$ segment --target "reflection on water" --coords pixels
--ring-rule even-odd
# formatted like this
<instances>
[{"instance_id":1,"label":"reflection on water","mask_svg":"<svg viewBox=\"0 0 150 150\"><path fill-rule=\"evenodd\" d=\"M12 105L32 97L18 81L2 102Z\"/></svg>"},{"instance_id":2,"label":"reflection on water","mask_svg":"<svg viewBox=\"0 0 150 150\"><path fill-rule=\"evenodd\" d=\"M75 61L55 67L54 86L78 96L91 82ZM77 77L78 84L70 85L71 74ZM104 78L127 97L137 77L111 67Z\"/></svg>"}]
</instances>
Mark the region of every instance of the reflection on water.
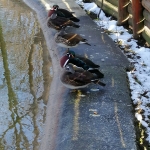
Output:
<instances>
[{"instance_id":1,"label":"reflection on water","mask_svg":"<svg viewBox=\"0 0 150 150\"><path fill-rule=\"evenodd\" d=\"M35 15L27 6L23 4L18 0L0 0L0 150L37 150L39 146L40 141L42 134L42 130L45 119L45 110L49 95L50 85L51 80L50 71L51 64L48 51L39 25Z\"/></svg>"}]
</instances>

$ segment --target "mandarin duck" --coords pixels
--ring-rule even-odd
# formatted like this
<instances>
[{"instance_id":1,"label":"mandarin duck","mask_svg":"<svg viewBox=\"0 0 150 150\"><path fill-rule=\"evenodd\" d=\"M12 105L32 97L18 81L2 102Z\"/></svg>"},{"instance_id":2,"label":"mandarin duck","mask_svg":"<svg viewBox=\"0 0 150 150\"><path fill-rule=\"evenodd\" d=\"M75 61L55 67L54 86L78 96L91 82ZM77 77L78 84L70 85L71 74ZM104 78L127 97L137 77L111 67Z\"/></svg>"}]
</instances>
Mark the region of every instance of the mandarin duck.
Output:
<instances>
[{"instance_id":1,"label":"mandarin duck","mask_svg":"<svg viewBox=\"0 0 150 150\"><path fill-rule=\"evenodd\" d=\"M50 28L52 28L56 30L62 30L60 29L65 28L71 26L77 28L81 27L80 26L76 24L72 21L68 19L63 17L59 17L57 14L56 10L53 8L49 11L47 21L47 26Z\"/></svg>"},{"instance_id":2,"label":"mandarin duck","mask_svg":"<svg viewBox=\"0 0 150 150\"><path fill-rule=\"evenodd\" d=\"M65 9L59 8L59 6L57 5L53 5L54 10L55 9L58 16L61 17L67 18L73 21L74 22L78 22L81 21L72 14L75 12L71 12Z\"/></svg>"},{"instance_id":3,"label":"mandarin duck","mask_svg":"<svg viewBox=\"0 0 150 150\"><path fill-rule=\"evenodd\" d=\"M73 69L69 67L71 67L70 64L72 64L83 69L88 71L97 75L97 77L102 78L104 77L104 74L99 71L98 68L95 67L100 66L95 64L90 60L86 58L87 59L84 59L84 58L80 56L81 57L73 56L72 54L68 54L69 53L65 54L65 55L61 57L60 62L60 66L65 69L68 70ZM86 60L87 61L82 61L85 60Z\"/></svg>"}]
</instances>

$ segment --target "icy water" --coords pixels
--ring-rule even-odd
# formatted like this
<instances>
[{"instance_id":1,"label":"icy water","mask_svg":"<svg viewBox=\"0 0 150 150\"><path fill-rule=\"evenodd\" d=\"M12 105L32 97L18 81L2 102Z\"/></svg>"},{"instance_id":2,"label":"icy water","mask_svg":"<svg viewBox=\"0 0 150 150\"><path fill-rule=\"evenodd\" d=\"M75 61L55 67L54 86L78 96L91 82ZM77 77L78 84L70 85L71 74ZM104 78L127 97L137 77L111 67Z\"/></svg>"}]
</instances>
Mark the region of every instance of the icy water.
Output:
<instances>
[{"instance_id":1,"label":"icy water","mask_svg":"<svg viewBox=\"0 0 150 150\"><path fill-rule=\"evenodd\" d=\"M45 119L46 107L49 96L50 84L52 79L50 69L51 71L51 62L44 38L39 24L35 14L32 10L19 0L0 0L0 150L37 150L39 146L42 135L43 127Z\"/></svg>"}]
</instances>

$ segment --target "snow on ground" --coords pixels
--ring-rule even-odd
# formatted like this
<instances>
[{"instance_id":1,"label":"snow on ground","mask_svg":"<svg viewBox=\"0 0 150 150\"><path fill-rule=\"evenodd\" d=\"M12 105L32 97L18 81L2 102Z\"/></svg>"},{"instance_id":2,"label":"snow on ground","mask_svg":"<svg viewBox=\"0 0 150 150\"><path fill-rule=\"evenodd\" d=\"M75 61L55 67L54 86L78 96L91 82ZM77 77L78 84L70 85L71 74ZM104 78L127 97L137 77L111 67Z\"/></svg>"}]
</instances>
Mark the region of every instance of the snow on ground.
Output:
<instances>
[{"instance_id":1,"label":"snow on ground","mask_svg":"<svg viewBox=\"0 0 150 150\"><path fill-rule=\"evenodd\" d=\"M131 97L133 101L134 105L136 105L135 112L136 110L135 116L140 123L146 128L146 132L149 136L145 139L150 143L150 125L149 127L150 121L150 108L149 110L150 104L150 48L148 48L142 47L138 45L136 40L134 38L133 40L133 35L128 33L128 30L126 29L122 26L117 26L117 21L115 20L111 20L111 17L106 17L105 13L102 10L101 12L98 20L94 21L105 31L110 34L108 34L112 39L113 41L118 43L120 48L128 51L124 53L128 58L131 63L135 66L133 70L129 72L127 72L130 84L131 93ZM98 13L100 9L95 3L83 3L82 0L76 0L76 3L82 6L85 10L98 14Z\"/></svg>"}]
</instances>

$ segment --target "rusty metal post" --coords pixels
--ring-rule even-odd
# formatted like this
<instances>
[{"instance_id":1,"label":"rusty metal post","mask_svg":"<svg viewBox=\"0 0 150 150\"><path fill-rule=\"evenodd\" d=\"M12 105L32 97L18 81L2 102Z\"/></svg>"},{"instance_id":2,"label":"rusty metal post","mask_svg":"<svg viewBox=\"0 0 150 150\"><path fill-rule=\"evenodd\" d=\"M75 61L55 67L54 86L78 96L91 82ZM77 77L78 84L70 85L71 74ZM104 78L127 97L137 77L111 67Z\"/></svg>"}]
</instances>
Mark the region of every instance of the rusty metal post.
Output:
<instances>
[{"instance_id":1,"label":"rusty metal post","mask_svg":"<svg viewBox=\"0 0 150 150\"><path fill-rule=\"evenodd\" d=\"M127 21L129 17L129 13L127 8L130 1L131 0L119 0L118 3L118 25L122 25L123 24L127 22L125 21Z\"/></svg>"},{"instance_id":2,"label":"rusty metal post","mask_svg":"<svg viewBox=\"0 0 150 150\"><path fill-rule=\"evenodd\" d=\"M133 36L136 40L138 38L140 33L143 31L144 27L144 23L143 20L144 22L143 12L143 8L141 2L141 0L132 0L132 12L133 18L132 16L133 21L132 19L133 25Z\"/></svg>"}]
</instances>

